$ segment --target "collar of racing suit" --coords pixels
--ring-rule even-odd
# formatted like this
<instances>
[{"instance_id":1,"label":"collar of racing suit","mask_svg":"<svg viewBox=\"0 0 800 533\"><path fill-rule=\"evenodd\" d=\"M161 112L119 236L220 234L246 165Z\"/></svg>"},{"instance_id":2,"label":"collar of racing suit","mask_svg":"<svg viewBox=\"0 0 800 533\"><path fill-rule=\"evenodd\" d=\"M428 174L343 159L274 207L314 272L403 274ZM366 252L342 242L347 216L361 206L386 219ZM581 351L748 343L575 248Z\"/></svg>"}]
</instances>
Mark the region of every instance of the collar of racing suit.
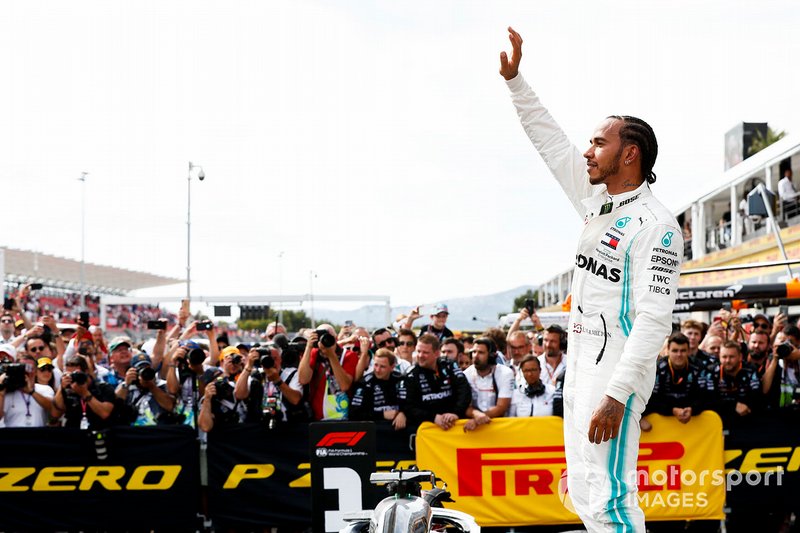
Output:
<instances>
[{"instance_id":1,"label":"collar of racing suit","mask_svg":"<svg viewBox=\"0 0 800 533\"><path fill-rule=\"evenodd\" d=\"M639 187L631 191L615 195L608 194L605 188L592 196L581 200L590 218L600 215L603 204L612 203L611 213L620 207L627 205L635 201L643 199L652 195L649 185L645 180Z\"/></svg>"}]
</instances>

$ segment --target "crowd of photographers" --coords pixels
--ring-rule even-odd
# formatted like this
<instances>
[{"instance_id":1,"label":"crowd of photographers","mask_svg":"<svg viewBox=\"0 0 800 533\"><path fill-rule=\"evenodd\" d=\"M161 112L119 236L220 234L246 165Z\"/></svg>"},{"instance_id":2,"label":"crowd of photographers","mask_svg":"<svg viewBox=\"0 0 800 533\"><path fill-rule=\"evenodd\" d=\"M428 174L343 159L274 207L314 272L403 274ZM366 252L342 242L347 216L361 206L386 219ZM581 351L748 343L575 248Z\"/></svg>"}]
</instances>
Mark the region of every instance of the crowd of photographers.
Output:
<instances>
[{"instance_id":1,"label":"crowd of photographers","mask_svg":"<svg viewBox=\"0 0 800 533\"><path fill-rule=\"evenodd\" d=\"M558 326L543 327L530 301L507 332L493 327L478 337L455 337L446 325L449 312L445 304L435 306L417 334L412 328L421 315L418 307L389 327L370 332L349 322L339 330L328 324L298 332L290 338L282 324L270 323L263 344L234 345L208 321L191 321L188 310L182 308L175 321L153 316L148 324L156 336L139 345L121 335L108 340L100 328L90 325L89 313L79 313L74 330L62 332L53 316L45 315L33 323L24 311L31 296L28 285L11 298L0 320L0 425L7 427L60 425L94 430L117 424L136 425L185 424L207 432L246 422L263 422L273 429L282 423L327 420L372 420L392 425L397 430L413 431L421 422L430 421L447 431L460 419L467 419L464 429L469 432L497 417L562 415L561 393L567 360L567 334ZM763 411L797 405L800 397L798 360L800 356L800 330L781 312L772 320L761 314L743 320L734 312L721 310L710 325L687 319L664 345L648 411L673 416L685 423L705 409L714 409L728 422ZM520 327L530 322L534 328L525 330ZM643 417L642 430L651 429Z\"/></svg>"}]
</instances>

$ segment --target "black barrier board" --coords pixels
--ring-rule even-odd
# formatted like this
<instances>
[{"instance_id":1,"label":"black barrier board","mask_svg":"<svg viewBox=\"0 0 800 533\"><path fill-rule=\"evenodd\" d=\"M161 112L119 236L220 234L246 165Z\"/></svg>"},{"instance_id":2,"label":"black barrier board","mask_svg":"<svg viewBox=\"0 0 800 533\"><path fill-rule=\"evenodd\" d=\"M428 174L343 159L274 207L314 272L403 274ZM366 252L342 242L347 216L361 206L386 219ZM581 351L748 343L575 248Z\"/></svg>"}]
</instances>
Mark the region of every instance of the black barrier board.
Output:
<instances>
[{"instance_id":1,"label":"black barrier board","mask_svg":"<svg viewBox=\"0 0 800 533\"><path fill-rule=\"evenodd\" d=\"M208 435L209 503L209 513L215 524L231 527L253 526L264 527L287 526L306 526L310 523L311 511L310 489L308 485L308 426L304 424L293 424L281 425L271 430L262 424L243 424L229 427L222 431L213 431Z\"/></svg>"},{"instance_id":2,"label":"black barrier board","mask_svg":"<svg viewBox=\"0 0 800 533\"><path fill-rule=\"evenodd\" d=\"M730 471L727 479L729 488L725 503L734 510L750 512L771 509L795 510L800 508L797 497L800 492L800 417L800 410L782 410L777 412L756 413L729 423L726 427L729 432L725 439L726 469Z\"/></svg>"},{"instance_id":3,"label":"black barrier board","mask_svg":"<svg viewBox=\"0 0 800 533\"><path fill-rule=\"evenodd\" d=\"M312 482L312 518L313 530L319 532L337 532L344 526L342 517L345 513L370 509L374 506L375 493L369 481L370 474L375 471L375 425L371 422L345 422L333 424L322 422L309 425L309 454L311 462Z\"/></svg>"},{"instance_id":4,"label":"black barrier board","mask_svg":"<svg viewBox=\"0 0 800 533\"><path fill-rule=\"evenodd\" d=\"M82 430L62 428L8 428L0 430L0 529L5 531L118 529L137 530L159 528L172 531L193 531L197 529L196 518L199 500L198 445L194 431L189 427L176 426L172 427L116 427L104 432L102 441L108 458L102 460L103 449L97 445L97 436Z\"/></svg>"}]
</instances>

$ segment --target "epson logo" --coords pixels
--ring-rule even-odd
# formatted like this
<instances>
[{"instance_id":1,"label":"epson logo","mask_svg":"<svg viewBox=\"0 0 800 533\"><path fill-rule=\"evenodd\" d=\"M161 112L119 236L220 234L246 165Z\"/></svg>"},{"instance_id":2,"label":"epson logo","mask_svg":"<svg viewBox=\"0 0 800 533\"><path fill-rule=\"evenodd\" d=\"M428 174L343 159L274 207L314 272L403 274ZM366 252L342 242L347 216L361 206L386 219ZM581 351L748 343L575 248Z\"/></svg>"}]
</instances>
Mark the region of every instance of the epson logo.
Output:
<instances>
[{"instance_id":1,"label":"epson logo","mask_svg":"<svg viewBox=\"0 0 800 533\"><path fill-rule=\"evenodd\" d=\"M618 268L609 268L604 264L591 257L588 258L581 254L576 255L576 266L579 268L584 269L599 277L615 283L619 281L621 272Z\"/></svg>"}]
</instances>

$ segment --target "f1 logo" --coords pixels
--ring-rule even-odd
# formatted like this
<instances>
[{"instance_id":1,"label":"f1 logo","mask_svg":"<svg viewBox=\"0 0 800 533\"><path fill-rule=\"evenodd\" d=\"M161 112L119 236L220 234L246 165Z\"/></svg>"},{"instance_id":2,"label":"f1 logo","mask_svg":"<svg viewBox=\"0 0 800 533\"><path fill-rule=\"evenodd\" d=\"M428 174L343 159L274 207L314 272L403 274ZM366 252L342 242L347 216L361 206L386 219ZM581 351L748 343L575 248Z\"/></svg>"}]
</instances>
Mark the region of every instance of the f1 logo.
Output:
<instances>
[{"instance_id":1,"label":"f1 logo","mask_svg":"<svg viewBox=\"0 0 800 533\"><path fill-rule=\"evenodd\" d=\"M337 432L329 433L322 438L316 445L316 447L321 447L332 446L337 444L341 444L347 446L353 446L359 442L367 433L362 431L360 432Z\"/></svg>"}]
</instances>

